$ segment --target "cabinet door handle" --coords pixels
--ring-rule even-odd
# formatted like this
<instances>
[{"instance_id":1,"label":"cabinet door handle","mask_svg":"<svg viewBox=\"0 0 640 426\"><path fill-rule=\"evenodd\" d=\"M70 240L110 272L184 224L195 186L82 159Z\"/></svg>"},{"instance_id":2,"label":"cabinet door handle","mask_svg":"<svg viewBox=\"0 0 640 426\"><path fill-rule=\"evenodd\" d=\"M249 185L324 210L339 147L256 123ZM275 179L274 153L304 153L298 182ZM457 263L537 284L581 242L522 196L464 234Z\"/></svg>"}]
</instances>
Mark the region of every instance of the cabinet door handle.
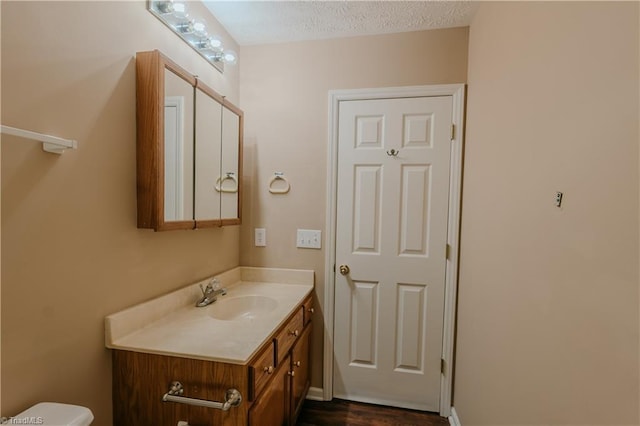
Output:
<instances>
[{"instance_id":1,"label":"cabinet door handle","mask_svg":"<svg viewBox=\"0 0 640 426\"><path fill-rule=\"evenodd\" d=\"M299 330L295 329L297 330L291 331L290 330L289 335L291 335L297 337L299 336Z\"/></svg>"},{"instance_id":2,"label":"cabinet door handle","mask_svg":"<svg viewBox=\"0 0 640 426\"><path fill-rule=\"evenodd\" d=\"M287 374L292 377L296 376L295 375L295 371L289 371Z\"/></svg>"},{"instance_id":3,"label":"cabinet door handle","mask_svg":"<svg viewBox=\"0 0 640 426\"><path fill-rule=\"evenodd\" d=\"M312 314L316 311L315 310L312 306L311 308L308 308L308 312Z\"/></svg>"},{"instance_id":4,"label":"cabinet door handle","mask_svg":"<svg viewBox=\"0 0 640 426\"><path fill-rule=\"evenodd\" d=\"M295 367L300 367L301 365L301 361L296 361L293 363Z\"/></svg>"},{"instance_id":5,"label":"cabinet door handle","mask_svg":"<svg viewBox=\"0 0 640 426\"><path fill-rule=\"evenodd\" d=\"M264 368L264 372L268 374L272 374L274 372L274 368L273 366L269 366Z\"/></svg>"}]
</instances>

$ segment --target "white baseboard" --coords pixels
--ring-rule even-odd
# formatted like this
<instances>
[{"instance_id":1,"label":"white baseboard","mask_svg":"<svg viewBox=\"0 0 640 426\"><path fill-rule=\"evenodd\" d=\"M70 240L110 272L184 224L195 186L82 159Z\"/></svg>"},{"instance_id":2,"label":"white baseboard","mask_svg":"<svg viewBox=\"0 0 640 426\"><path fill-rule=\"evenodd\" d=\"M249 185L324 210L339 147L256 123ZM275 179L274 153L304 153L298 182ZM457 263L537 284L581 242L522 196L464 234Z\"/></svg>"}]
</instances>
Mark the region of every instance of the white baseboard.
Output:
<instances>
[{"instance_id":1,"label":"white baseboard","mask_svg":"<svg viewBox=\"0 0 640 426\"><path fill-rule=\"evenodd\" d=\"M306 397L306 399L318 401L323 401L324 399L324 393L322 388L314 387L310 387Z\"/></svg>"},{"instance_id":2,"label":"white baseboard","mask_svg":"<svg viewBox=\"0 0 640 426\"><path fill-rule=\"evenodd\" d=\"M456 411L454 407L452 407L451 410L451 414L448 419L451 426L461 426L461 424Z\"/></svg>"}]
</instances>

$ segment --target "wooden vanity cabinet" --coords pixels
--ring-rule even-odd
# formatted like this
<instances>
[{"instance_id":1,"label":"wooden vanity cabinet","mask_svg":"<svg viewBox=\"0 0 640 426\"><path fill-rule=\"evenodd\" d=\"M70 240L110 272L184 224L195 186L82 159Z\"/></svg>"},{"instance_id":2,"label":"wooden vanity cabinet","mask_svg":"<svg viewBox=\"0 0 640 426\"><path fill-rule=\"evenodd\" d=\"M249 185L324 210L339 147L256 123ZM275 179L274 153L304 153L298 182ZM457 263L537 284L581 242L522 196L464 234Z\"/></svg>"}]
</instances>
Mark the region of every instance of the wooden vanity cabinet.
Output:
<instances>
[{"instance_id":1,"label":"wooden vanity cabinet","mask_svg":"<svg viewBox=\"0 0 640 426\"><path fill-rule=\"evenodd\" d=\"M310 295L267 340L253 358L245 365L234 364L120 350L113 350L113 414L114 424L120 426L174 426L181 420L197 426L294 426L310 385L310 355L311 323L308 309L312 307ZM220 410L170 402L162 402L162 397L169 389L170 383L177 380L184 386L184 397L215 401L223 401L226 389L233 388L239 389L243 399L242 404L225 412Z\"/></svg>"},{"instance_id":2,"label":"wooden vanity cabinet","mask_svg":"<svg viewBox=\"0 0 640 426\"><path fill-rule=\"evenodd\" d=\"M246 366L170 356L118 350L113 350L113 424L119 426L175 426L180 421L188 421L189 425L234 426L247 424L247 409L244 400L241 406L225 412L215 409L162 401L162 397L169 389L171 382L178 380L184 387L184 396L211 401L223 401L227 388L237 388L243 396L247 394L248 375Z\"/></svg>"},{"instance_id":3,"label":"wooden vanity cabinet","mask_svg":"<svg viewBox=\"0 0 640 426\"><path fill-rule=\"evenodd\" d=\"M312 305L312 299L310 295L279 330L275 335L274 340L277 361L273 379L266 387L262 394L258 394L255 402L249 413L249 425L254 426L265 426L294 425L301 409L310 385L310 349L311 327L310 320L305 323L305 313Z\"/></svg>"},{"instance_id":4,"label":"wooden vanity cabinet","mask_svg":"<svg viewBox=\"0 0 640 426\"><path fill-rule=\"evenodd\" d=\"M293 373L291 387L291 417L295 422L300 412L310 385L310 350L311 328L309 325L304 331L296 343L291 352L291 367L290 369Z\"/></svg>"}]
</instances>

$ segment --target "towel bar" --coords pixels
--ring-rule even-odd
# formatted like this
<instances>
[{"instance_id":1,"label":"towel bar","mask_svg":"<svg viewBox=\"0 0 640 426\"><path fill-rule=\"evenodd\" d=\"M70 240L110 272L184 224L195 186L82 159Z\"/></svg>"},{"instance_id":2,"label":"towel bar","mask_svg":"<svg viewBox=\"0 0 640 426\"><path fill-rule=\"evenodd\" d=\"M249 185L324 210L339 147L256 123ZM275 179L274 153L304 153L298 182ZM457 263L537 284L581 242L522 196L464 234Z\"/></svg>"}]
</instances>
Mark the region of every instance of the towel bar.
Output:
<instances>
[{"instance_id":1,"label":"towel bar","mask_svg":"<svg viewBox=\"0 0 640 426\"><path fill-rule=\"evenodd\" d=\"M169 391L163 395L162 400L165 402L173 402L210 408L219 409L223 411L227 411L232 407L236 407L240 405L242 401L242 397L239 391L233 388L227 390L225 396L225 401L224 403L213 401L191 398L182 396L184 389L181 383L177 381L171 383Z\"/></svg>"}]
</instances>

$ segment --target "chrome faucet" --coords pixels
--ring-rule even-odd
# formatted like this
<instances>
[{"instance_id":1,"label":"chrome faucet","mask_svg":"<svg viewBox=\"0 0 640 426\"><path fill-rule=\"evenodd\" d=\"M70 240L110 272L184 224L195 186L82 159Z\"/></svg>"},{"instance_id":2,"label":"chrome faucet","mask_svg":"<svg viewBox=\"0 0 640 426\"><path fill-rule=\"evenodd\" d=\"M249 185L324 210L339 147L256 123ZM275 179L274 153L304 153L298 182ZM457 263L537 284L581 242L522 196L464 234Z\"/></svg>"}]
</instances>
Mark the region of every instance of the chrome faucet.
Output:
<instances>
[{"instance_id":1,"label":"chrome faucet","mask_svg":"<svg viewBox=\"0 0 640 426\"><path fill-rule=\"evenodd\" d=\"M220 283L217 278L213 278L207 285L205 289L200 283L200 288L204 296L196 303L196 307L204 307L216 302L218 295L226 295L227 290L220 287Z\"/></svg>"}]
</instances>

